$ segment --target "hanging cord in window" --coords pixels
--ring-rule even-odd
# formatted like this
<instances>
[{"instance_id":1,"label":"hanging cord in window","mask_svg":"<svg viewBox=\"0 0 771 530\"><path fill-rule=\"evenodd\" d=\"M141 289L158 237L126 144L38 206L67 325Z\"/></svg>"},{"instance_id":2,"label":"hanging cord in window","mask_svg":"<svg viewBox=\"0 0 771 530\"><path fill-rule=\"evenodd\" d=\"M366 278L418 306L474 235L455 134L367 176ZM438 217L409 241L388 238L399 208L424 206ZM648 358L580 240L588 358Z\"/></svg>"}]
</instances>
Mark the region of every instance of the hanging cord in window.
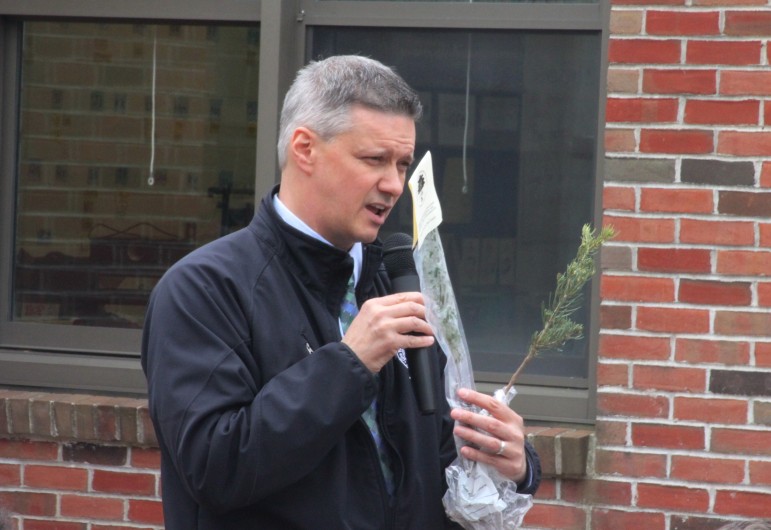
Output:
<instances>
[{"instance_id":1,"label":"hanging cord in window","mask_svg":"<svg viewBox=\"0 0 771 530\"><path fill-rule=\"evenodd\" d=\"M157 31L155 26L153 26L153 43L152 66L151 106L151 126L150 139L151 145L150 154L149 173L147 183L150 187L154 185L155 144L156 118L156 84L157 62Z\"/></svg>"},{"instance_id":2,"label":"hanging cord in window","mask_svg":"<svg viewBox=\"0 0 771 530\"><path fill-rule=\"evenodd\" d=\"M463 182L462 193L467 195L468 191L467 157L468 134L470 110L470 84L471 62L471 55L472 35L470 32L468 35L467 51L466 74L465 101L464 127L462 149Z\"/></svg>"}]
</instances>

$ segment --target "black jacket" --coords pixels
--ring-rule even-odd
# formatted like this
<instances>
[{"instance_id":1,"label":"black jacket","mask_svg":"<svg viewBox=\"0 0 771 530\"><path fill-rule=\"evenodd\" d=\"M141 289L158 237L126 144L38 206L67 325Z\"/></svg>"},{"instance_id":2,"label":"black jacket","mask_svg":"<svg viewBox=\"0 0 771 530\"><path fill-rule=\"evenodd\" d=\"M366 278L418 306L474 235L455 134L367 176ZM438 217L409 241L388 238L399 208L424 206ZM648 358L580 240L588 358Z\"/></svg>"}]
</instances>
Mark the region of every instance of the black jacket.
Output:
<instances>
[{"instance_id":1,"label":"black jacket","mask_svg":"<svg viewBox=\"0 0 771 530\"><path fill-rule=\"evenodd\" d=\"M348 254L312 239L281 222L268 195L248 227L198 249L170 268L153 292L147 312L141 362L147 376L150 412L160 444L164 513L167 530L304 529L439 529L449 526L440 500L445 488L444 469L456 456L442 380L444 356L436 351L439 413L423 417L417 410L406 367L394 358L381 372L379 382L340 339L338 313L353 264ZM391 449L397 490L392 498L386 492L375 445L360 415L378 394L379 426ZM363 268L357 288L358 302L388 293L389 285L382 264L379 244L365 246Z\"/></svg>"}]
</instances>

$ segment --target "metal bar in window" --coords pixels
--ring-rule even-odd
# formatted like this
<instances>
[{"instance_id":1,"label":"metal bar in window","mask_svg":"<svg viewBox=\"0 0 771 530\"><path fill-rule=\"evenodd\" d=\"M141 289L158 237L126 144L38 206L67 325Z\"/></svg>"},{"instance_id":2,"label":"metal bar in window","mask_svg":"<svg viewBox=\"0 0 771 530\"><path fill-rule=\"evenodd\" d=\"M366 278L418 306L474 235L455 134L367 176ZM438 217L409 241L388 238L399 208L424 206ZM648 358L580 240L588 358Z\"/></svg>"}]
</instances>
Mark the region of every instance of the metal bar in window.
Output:
<instances>
[{"instance_id":1,"label":"metal bar in window","mask_svg":"<svg viewBox=\"0 0 771 530\"><path fill-rule=\"evenodd\" d=\"M314 0L304 0L301 4L301 17L303 23L310 26L317 25L389 27L453 28L516 29L602 30L603 26L603 14L602 3L567 4L563 3L457 3L451 2L439 4L434 2L374 2L334 1L318 2Z\"/></svg>"},{"instance_id":2,"label":"metal bar in window","mask_svg":"<svg viewBox=\"0 0 771 530\"><path fill-rule=\"evenodd\" d=\"M95 2L87 0L73 0L66 2L59 2L48 0L0 0L0 15L25 16L108 18L112 19L125 18L136 18L180 20L207 20L247 22L260 20L261 0L236 1L230 0L188 0L182 5L175 2L159 2L155 0L137 0L129 2L117 1L109 1Z\"/></svg>"}]
</instances>

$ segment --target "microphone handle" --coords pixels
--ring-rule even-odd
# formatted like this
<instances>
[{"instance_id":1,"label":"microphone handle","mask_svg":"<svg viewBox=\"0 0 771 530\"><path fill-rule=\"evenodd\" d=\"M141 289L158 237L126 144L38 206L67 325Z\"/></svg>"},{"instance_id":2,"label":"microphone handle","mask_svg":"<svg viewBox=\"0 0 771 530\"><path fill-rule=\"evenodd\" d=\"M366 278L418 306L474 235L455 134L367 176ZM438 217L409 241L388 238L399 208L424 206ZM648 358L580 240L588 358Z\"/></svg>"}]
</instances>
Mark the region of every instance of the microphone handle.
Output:
<instances>
[{"instance_id":1,"label":"microphone handle","mask_svg":"<svg viewBox=\"0 0 771 530\"><path fill-rule=\"evenodd\" d=\"M420 412L425 415L432 414L436 411L436 400L434 374L432 367L433 355L425 348L406 349L406 353L411 382ZM397 293L406 292L420 292L419 276L415 273L396 277L391 280L393 291Z\"/></svg>"}]
</instances>

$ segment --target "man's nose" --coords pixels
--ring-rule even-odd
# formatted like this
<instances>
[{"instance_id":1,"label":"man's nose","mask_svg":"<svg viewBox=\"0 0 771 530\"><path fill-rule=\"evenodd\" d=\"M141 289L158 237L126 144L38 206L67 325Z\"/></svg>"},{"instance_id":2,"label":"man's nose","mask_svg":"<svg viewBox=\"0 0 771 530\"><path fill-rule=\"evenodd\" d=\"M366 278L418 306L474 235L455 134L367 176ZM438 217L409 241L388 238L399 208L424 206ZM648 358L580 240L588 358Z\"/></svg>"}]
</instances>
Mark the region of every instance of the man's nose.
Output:
<instances>
[{"instance_id":1,"label":"man's nose","mask_svg":"<svg viewBox=\"0 0 771 530\"><path fill-rule=\"evenodd\" d=\"M404 177L398 166L394 165L389 165L380 181L380 190L396 197L399 197L403 191L404 185Z\"/></svg>"}]
</instances>

